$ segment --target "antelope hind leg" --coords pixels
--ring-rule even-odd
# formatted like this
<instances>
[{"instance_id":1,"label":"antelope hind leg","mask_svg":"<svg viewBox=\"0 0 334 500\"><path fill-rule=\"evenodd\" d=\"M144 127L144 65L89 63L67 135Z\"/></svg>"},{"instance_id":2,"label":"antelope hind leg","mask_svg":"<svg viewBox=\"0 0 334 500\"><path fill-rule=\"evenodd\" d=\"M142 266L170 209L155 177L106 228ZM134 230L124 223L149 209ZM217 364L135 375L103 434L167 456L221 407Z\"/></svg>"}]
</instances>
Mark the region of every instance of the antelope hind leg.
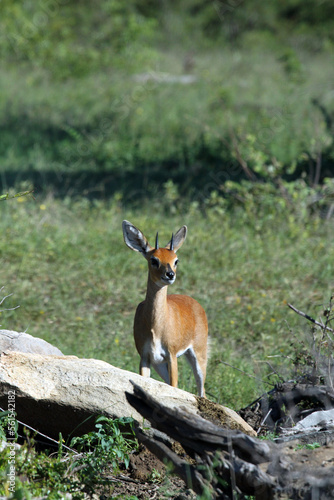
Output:
<instances>
[{"instance_id":1,"label":"antelope hind leg","mask_svg":"<svg viewBox=\"0 0 334 500\"><path fill-rule=\"evenodd\" d=\"M195 352L191 346L185 353L185 355L193 371L195 378L199 397L205 397L205 391L204 387L205 375L202 370L199 363Z\"/></svg>"}]
</instances>

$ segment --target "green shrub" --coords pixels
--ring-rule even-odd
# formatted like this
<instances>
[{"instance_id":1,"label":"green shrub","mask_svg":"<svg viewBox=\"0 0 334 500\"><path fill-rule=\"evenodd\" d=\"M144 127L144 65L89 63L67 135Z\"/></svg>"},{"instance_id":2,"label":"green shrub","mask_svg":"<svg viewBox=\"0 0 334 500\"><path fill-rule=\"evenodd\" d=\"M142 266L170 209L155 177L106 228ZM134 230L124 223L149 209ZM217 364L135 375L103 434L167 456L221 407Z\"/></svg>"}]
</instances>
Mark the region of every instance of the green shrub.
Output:
<instances>
[{"instance_id":1,"label":"green shrub","mask_svg":"<svg viewBox=\"0 0 334 500\"><path fill-rule=\"evenodd\" d=\"M10 455L10 449L6 446L0 453L0 475L2 479L0 487L0 494L5 495L9 498L18 499L23 498L27 499L45 495L51 500L60 500L67 493L71 493L73 498L78 500L85 498L87 493L94 493L97 487L109 493L112 489L112 485L105 476L119 472L120 468L127 468L129 464L129 454L138 448L138 444L133 432L133 420L128 418L114 420L106 417L98 417L95 424L96 430L82 436L73 438L71 444L81 453L69 452L62 444L61 434L57 454L51 454L46 451L36 451L34 439L25 431L26 440L22 446L15 451L15 492L11 495L12 490L8 490L7 474ZM6 430L6 421L0 414L1 429Z\"/></svg>"}]
</instances>

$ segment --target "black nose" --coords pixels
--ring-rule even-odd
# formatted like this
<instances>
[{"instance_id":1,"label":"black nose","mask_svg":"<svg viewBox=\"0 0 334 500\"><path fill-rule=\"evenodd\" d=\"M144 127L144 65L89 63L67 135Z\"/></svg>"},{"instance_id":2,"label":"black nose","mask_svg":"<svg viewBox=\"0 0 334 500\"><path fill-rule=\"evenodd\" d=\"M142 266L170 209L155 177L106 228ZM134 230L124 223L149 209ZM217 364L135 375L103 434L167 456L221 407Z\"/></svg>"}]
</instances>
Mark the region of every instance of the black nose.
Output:
<instances>
[{"instance_id":1,"label":"black nose","mask_svg":"<svg viewBox=\"0 0 334 500\"><path fill-rule=\"evenodd\" d=\"M172 280L174 278L175 274L173 271L168 271L170 272L166 272L166 275L168 279Z\"/></svg>"}]
</instances>

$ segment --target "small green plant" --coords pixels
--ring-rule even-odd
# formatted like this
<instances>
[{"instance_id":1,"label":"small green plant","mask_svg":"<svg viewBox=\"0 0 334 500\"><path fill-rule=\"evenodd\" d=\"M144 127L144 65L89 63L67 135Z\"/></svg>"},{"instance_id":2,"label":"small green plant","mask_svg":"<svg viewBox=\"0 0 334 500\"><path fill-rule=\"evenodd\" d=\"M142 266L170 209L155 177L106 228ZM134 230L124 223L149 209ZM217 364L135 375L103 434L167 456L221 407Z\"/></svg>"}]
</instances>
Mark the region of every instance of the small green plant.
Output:
<instances>
[{"instance_id":1,"label":"small green plant","mask_svg":"<svg viewBox=\"0 0 334 500\"><path fill-rule=\"evenodd\" d=\"M314 443L301 444L297 445L294 449L296 451L301 449L305 449L312 450L322 447L321 446L318 442L314 442Z\"/></svg>"},{"instance_id":2,"label":"small green plant","mask_svg":"<svg viewBox=\"0 0 334 500\"><path fill-rule=\"evenodd\" d=\"M158 484L162 482L164 478L164 474L163 474L159 471L156 469L154 467L151 473L148 478L148 482L156 484Z\"/></svg>"},{"instance_id":3,"label":"small green plant","mask_svg":"<svg viewBox=\"0 0 334 500\"><path fill-rule=\"evenodd\" d=\"M138 444L133 431L133 419L127 418L114 420L103 416L97 418L95 426L96 430L82 436L73 438L71 443L72 447L76 447L78 453L72 452L66 453L60 436L57 453L51 455L48 451L36 452L34 438L25 429L25 443L15 451L16 478L15 483L15 493L7 498L29 498L46 495L51 500L59 500L67 493L71 493L76 500L83 499L86 493L95 491L97 487L104 488L109 492L111 488L107 475L111 472L116 473L122 468L127 468L129 464L129 456L132 450L138 449ZM10 448L5 447L0 454L0 495L9 495L7 477ZM1 435L5 436L6 422L5 412L1 415L0 424Z\"/></svg>"},{"instance_id":4,"label":"small green plant","mask_svg":"<svg viewBox=\"0 0 334 500\"><path fill-rule=\"evenodd\" d=\"M5 441L6 439L8 429L9 421L10 419L11 425L11 430L13 430L15 434L15 437L17 440L18 423L16 419L14 421L13 417L13 413L9 411L1 411L0 416L0 441ZM13 426L14 423L14 428Z\"/></svg>"},{"instance_id":5,"label":"small green plant","mask_svg":"<svg viewBox=\"0 0 334 500\"><path fill-rule=\"evenodd\" d=\"M97 474L103 475L107 469L117 473L121 467L128 468L129 464L129 456L132 451L138 448L138 443L134 435L133 426L133 419L129 418L112 419L107 417L102 416L97 418L95 426L96 430L79 437L72 438L71 446L83 453L82 457L76 460L76 468L80 468L79 476L89 484L94 485Z\"/></svg>"},{"instance_id":6,"label":"small green plant","mask_svg":"<svg viewBox=\"0 0 334 500\"><path fill-rule=\"evenodd\" d=\"M267 432L266 434L258 436L259 439L262 440L267 440L274 441L278 436L279 435L275 432Z\"/></svg>"}]
</instances>

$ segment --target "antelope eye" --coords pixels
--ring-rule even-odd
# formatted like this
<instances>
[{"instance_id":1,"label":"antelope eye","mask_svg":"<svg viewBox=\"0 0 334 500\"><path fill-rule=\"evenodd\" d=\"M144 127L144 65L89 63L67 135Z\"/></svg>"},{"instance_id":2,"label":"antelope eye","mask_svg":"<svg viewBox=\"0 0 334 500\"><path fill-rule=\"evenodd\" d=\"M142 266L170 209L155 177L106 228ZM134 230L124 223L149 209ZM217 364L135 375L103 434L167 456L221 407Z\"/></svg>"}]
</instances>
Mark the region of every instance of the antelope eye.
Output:
<instances>
[{"instance_id":1,"label":"antelope eye","mask_svg":"<svg viewBox=\"0 0 334 500\"><path fill-rule=\"evenodd\" d=\"M177 258L174 263L175 268L177 266L179 261L178 260Z\"/></svg>"},{"instance_id":2,"label":"antelope eye","mask_svg":"<svg viewBox=\"0 0 334 500\"><path fill-rule=\"evenodd\" d=\"M159 268L159 264L160 264L158 259L154 257L152 257L151 260L151 265L154 267Z\"/></svg>"}]
</instances>

